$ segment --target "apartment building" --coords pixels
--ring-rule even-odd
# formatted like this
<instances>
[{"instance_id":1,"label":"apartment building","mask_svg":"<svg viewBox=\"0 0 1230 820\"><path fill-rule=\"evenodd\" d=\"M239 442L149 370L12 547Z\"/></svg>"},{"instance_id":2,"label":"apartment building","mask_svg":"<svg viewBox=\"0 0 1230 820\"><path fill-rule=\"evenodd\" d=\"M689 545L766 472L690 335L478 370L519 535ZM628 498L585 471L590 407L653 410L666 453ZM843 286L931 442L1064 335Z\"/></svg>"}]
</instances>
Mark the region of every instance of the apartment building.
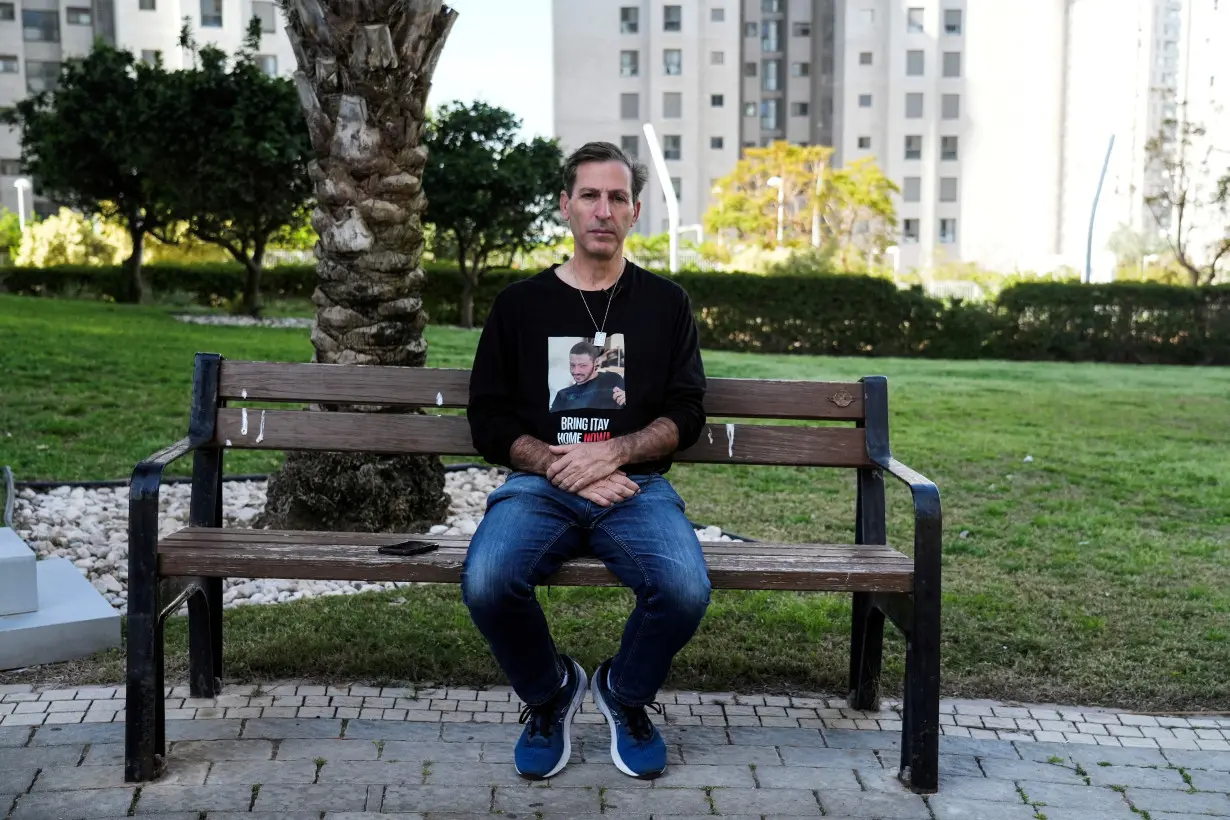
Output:
<instances>
[{"instance_id":1,"label":"apartment building","mask_svg":"<svg viewBox=\"0 0 1230 820\"><path fill-rule=\"evenodd\" d=\"M1106 277L1112 264L1106 242L1122 224L1144 234L1163 229L1143 201L1159 182L1149 165L1146 145L1186 99L1189 116L1209 126L1207 146L1227 145L1226 90L1230 83L1218 45L1230 42L1228 0L691 0L554 0L556 132L567 149L593 138L618 139L645 157L639 124L653 121L681 197L681 222L698 222L708 204L713 180L729 172L742 149L778 140L833 145L837 162L871 156L901 188L899 258L902 269L968 260L1001 270L1084 268L1094 202L1105 161L1106 171L1091 234L1095 276ZM665 225L665 209L655 183L647 194L641 230L658 233Z\"/></svg>"},{"instance_id":2,"label":"apartment building","mask_svg":"<svg viewBox=\"0 0 1230 820\"><path fill-rule=\"evenodd\" d=\"M232 54L241 44L253 16L261 20L260 59L267 73L288 76L294 71L294 59L288 39L282 30L283 18L272 0L64 0L0 1L0 107L7 107L33 93L53 87L64 59L87 54L97 38L152 62L159 51L166 67L181 68L192 58L177 45L182 24L189 23L199 44L213 44ZM16 212L19 194L13 184L21 177L19 133L5 126L0 129L0 204ZM28 195L24 204L28 216L33 208L45 213L52 209L46 201L31 202Z\"/></svg>"}]
</instances>

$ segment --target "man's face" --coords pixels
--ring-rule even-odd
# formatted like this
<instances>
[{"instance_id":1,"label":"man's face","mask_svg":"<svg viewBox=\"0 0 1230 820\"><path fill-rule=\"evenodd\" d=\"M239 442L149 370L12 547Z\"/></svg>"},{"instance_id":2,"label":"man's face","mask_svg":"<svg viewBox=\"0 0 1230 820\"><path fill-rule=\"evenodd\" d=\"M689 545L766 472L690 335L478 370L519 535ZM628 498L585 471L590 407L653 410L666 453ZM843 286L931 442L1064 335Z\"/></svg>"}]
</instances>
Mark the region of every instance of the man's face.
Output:
<instances>
[{"instance_id":1,"label":"man's face","mask_svg":"<svg viewBox=\"0 0 1230 820\"><path fill-rule=\"evenodd\" d=\"M582 384L590 380L594 375L596 368L596 361L591 357L584 354L573 354L569 356L570 364L570 373L576 384Z\"/></svg>"},{"instance_id":2,"label":"man's face","mask_svg":"<svg viewBox=\"0 0 1230 820\"><path fill-rule=\"evenodd\" d=\"M587 162L578 167L575 185L571 197L567 191L561 193L560 209L573 234L577 251L601 259L611 259L622 254L624 240L639 216L640 203L632 201L632 173L622 162L612 160L604 162Z\"/></svg>"}]
</instances>

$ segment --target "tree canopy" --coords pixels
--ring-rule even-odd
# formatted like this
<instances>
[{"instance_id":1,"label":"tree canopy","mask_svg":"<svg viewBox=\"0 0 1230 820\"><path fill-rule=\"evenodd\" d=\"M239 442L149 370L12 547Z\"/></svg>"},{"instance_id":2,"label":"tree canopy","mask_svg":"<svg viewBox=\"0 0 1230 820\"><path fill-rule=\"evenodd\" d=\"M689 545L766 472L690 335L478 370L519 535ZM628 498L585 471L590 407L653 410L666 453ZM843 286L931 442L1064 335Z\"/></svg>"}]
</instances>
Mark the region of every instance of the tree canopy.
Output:
<instances>
[{"instance_id":1,"label":"tree canopy","mask_svg":"<svg viewBox=\"0 0 1230 820\"><path fill-rule=\"evenodd\" d=\"M473 326L473 294L482 275L498 263L509 264L516 253L540 238L556 213L564 157L556 141L536 137L527 142L516 138L521 123L510 111L479 101L468 105L456 101L441 107L429 123L425 142L429 152L424 173L424 188L428 201L426 220L436 227L438 245L445 245L457 261L465 285L461 308L463 326Z\"/></svg>"}]
</instances>

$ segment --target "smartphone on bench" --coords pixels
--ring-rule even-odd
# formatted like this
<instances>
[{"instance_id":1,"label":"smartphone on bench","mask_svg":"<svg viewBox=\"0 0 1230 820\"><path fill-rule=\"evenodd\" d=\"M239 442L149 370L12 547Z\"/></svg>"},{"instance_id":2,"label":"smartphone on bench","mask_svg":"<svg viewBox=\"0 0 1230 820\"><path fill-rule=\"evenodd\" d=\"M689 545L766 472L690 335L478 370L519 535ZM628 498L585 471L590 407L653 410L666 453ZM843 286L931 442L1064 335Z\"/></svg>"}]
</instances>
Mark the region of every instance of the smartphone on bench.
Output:
<instances>
[{"instance_id":1,"label":"smartphone on bench","mask_svg":"<svg viewBox=\"0 0 1230 820\"><path fill-rule=\"evenodd\" d=\"M436 542L417 540L409 540L407 541L379 547L378 552L382 554L402 557L419 555L431 552L439 548L440 544Z\"/></svg>"}]
</instances>

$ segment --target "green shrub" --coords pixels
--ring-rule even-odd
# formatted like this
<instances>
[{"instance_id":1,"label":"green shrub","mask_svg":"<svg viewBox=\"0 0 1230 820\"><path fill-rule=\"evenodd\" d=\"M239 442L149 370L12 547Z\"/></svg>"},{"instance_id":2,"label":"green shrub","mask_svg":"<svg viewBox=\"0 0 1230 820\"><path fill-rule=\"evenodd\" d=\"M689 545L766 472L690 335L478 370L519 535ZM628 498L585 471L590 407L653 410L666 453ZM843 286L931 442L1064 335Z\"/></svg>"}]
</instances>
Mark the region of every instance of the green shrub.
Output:
<instances>
[{"instance_id":1,"label":"green shrub","mask_svg":"<svg viewBox=\"0 0 1230 820\"><path fill-rule=\"evenodd\" d=\"M902 290L885 278L845 274L758 274L685 272L672 277L690 294L703 347L722 350L829 355L894 356L1195 364L1230 364L1230 285L1195 288L1132 282L1085 286L1077 282L1025 282L1006 288L992 304L944 301L927 296L918 286ZM243 270L234 264L149 265L144 268L152 290L183 306L190 297L203 306L229 305L243 289ZM16 293L114 298L124 278L119 267L63 266L51 268L0 268L0 288ZM429 264L422 298L431 323L457 324L462 283L454 267ZM265 269L263 293L271 300L309 299L316 283L313 265L285 265ZM533 271L496 270L485 275L476 293L475 320L480 326L499 290Z\"/></svg>"}]
</instances>

